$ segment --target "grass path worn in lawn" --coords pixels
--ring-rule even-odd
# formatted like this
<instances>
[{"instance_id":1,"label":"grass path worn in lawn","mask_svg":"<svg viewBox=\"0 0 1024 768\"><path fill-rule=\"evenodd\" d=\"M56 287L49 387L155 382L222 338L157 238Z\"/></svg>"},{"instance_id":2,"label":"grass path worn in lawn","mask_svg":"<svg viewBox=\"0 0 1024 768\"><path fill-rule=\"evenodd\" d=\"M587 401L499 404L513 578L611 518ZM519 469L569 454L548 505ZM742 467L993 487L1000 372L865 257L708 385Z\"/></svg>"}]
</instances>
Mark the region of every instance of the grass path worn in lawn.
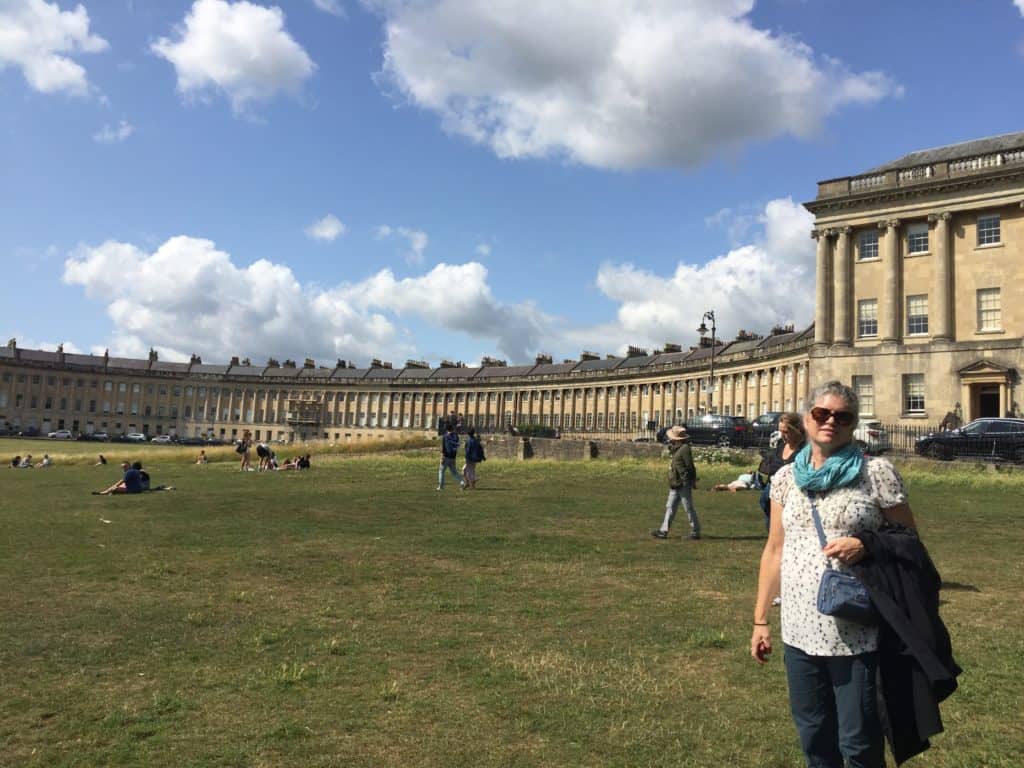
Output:
<instances>
[{"instance_id":1,"label":"grass path worn in lawn","mask_svg":"<svg viewBox=\"0 0 1024 768\"><path fill-rule=\"evenodd\" d=\"M758 669L747 652L756 568L764 533L754 494L696 493L706 538L697 543L678 537L656 542L648 533L659 522L665 493L663 462L484 464L479 492L436 491L436 461L427 457L325 458L310 473L239 473L228 462L203 467L171 462L150 465L156 483L173 483L179 490L136 497L92 497L88 492L111 483L114 469L79 465L29 471L0 470L0 611L0 765L251 766L796 766L800 762L787 705L781 657ZM1024 480L1018 476L910 469L907 482L924 537L947 583L943 609L964 674L961 689L943 707L947 730L916 766L1019 766L1024 748L1024 659L1020 509ZM732 478L736 468L705 469L704 485Z\"/></svg>"}]
</instances>

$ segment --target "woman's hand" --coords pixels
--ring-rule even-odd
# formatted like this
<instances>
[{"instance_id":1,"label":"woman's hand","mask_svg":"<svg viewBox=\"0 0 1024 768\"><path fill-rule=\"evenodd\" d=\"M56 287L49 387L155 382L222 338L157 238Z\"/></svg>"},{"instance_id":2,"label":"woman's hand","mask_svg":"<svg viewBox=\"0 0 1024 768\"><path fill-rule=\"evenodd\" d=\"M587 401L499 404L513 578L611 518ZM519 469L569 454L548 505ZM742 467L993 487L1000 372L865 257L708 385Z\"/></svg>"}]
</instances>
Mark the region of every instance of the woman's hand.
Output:
<instances>
[{"instance_id":1,"label":"woman's hand","mask_svg":"<svg viewBox=\"0 0 1024 768\"><path fill-rule=\"evenodd\" d=\"M751 655L759 664L765 664L768 660L768 656L772 651L772 647L770 627L766 625L754 625L750 643Z\"/></svg>"},{"instance_id":2,"label":"woman's hand","mask_svg":"<svg viewBox=\"0 0 1024 768\"><path fill-rule=\"evenodd\" d=\"M864 558L866 553L864 545L859 539L852 537L841 537L829 541L823 549L824 554L829 557L838 560L841 564L849 566L855 564Z\"/></svg>"}]
</instances>

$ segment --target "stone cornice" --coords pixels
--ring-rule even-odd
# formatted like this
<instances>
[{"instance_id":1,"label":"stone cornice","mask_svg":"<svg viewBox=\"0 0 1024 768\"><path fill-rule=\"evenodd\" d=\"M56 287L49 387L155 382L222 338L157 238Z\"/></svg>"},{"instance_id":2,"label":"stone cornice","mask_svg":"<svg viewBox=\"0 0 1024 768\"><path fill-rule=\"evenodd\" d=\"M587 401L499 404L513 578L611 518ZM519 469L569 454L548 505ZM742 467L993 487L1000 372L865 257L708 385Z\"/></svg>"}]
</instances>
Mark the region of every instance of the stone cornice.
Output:
<instances>
[{"instance_id":1,"label":"stone cornice","mask_svg":"<svg viewBox=\"0 0 1024 768\"><path fill-rule=\"evenodd\" d=\"M937 195L948 194L990 186L1003 182L1024 182L1024 168L1015 168L1011 171L1003 170L990 173L952 178L941 178L904 187L886 187L876 188L862 194L840 195L818 199L803 203L804 208L816 215L824 213L869 206L877 206L916 199L925 199Z\"/></svg>"}]
</instances>

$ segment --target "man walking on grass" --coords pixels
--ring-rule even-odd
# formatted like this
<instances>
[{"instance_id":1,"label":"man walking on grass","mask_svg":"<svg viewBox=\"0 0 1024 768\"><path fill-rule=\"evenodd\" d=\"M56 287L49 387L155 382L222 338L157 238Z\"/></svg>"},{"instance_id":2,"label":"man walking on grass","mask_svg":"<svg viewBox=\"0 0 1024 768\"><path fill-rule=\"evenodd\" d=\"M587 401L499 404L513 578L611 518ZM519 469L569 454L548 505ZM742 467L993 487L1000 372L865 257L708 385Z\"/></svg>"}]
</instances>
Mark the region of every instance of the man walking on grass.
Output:
<instances>
[{"instance_id":1,"label":"man walking on grass","mask_svg":"<svg viewBox=\"0 0 1024 768\"><path fill-rule=\"evenodd\" d=\"M437 491L443 490L446 470L451 472L452 476L464 487L463 479L456 467L456 460L460 441L456 431L455 423L450 422L445 424L445 431L441 441L441 459L438 472L438 480Z\"/></svg>"},{"instance_id":2,"label":"man walking on grass","mask_svg":"<svg viewBox=\"0 0 1024 768\"><path fill-rule=\"evenodd\" d=\"M681 502L686 512L690 527L690 539L696 540L701 538L699 519L693 502L692 491L697 485L697 473L693 460L688 434L683 426L674 426L665 433L671 458L668 476L670 489L668 494L663 522L660 528L652 531L652 536L658 539L666 539L678 507Z\"/></svg>"}]
</instances>

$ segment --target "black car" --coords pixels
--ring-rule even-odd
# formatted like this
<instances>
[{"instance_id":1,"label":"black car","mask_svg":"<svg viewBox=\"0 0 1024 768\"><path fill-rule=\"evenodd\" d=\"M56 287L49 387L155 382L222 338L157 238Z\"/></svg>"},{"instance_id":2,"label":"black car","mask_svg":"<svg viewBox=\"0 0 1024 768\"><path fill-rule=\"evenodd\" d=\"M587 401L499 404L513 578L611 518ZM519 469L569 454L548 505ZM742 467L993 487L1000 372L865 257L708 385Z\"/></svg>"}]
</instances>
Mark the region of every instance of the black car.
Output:
<instances>
[{"instance_id":1,"label":"black car","mask_svg":"<svg viewBox=\"0 0 1024 768\"><path fill-rule=\"evenodd\" d=\"M764 446L768 446L770 441L771 435L778 430L779 419L784 414L781 412L766 412L757 417L751 424L758 445Z\"/></svg>"},{"instance_id":2,"label":"black car","mask_svg":"<svg viewBox=\"0 0 1024 768\"><path fill-rule=\"evenodd\" d=\"M957 429L931 433L917 440L914 450L917 454L945 460L961 457L996 459L1024 463L1024 419L1006 418L981 418Z\"/></svg>"},{"instance_id":3,"label":"black car","mask_svg":"<svg viewBox=\"0 0 1024 768\"><path fill-rule=\"evenodd\" d=\"M685 427L693 444L712 444L724 447L746 447L756 444L755 436L751 425L744 417L713 414L704 416L698 419L686 421Z\"/></svg>"}]
</instances>

